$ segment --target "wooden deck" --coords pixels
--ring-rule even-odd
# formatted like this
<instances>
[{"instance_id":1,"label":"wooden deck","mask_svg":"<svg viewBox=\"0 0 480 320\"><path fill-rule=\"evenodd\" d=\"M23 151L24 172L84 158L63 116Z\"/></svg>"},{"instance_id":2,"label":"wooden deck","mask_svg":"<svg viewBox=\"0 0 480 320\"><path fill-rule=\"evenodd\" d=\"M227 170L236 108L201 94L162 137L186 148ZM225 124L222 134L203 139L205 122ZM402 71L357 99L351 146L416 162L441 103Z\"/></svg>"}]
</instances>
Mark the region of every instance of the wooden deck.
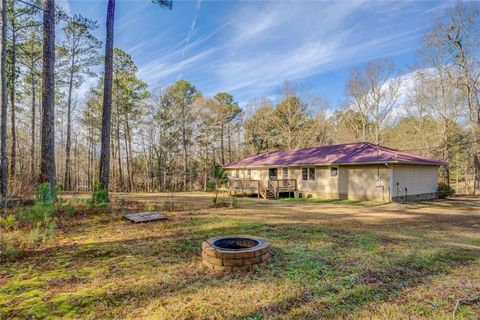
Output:
<instances>
[{"instance_id":1,"label":"wooden deck","mask_svg":"<svg viewBox=\"0 0 480 320\"><path fill-rule=\"evenodd\" d=\"M265 199L270 198L278 198L280 193L292 192L297 191L297 183L296 179L286 179L270 180L266 183L260 180L246 179L233 179L229 181L228 188L229 194L235 196L256 195Z\"/></svg>"}]
</instances>

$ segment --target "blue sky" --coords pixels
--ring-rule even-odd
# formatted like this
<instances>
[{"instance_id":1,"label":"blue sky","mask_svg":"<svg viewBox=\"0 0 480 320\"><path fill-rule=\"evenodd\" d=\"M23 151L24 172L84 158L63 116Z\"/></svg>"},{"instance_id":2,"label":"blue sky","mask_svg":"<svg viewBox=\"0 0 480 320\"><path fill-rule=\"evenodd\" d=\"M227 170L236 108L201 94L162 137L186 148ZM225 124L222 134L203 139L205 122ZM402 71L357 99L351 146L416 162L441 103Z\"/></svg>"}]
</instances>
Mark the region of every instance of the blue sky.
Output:
<instances>
[{"instance_id":1,"label":"blue sky","mask_svg":"<svg viewBox=\"0 0 480 320\"><path fill-rule=\"evenodd\" d=\"M179 79L189 80L205 95L209 96L221 91L231 92L242 105L253 98L274 97L283 81L290 80L309 85L311 93L326 96L335 109L341 102L346 80L352 67L359 66L375 58L388 57L393 58L397 66L407 73L413 64L424 33L431 27L433 14L438 14L454 3L441 1L276 1L175 1L172 12L153 5L150 0L116 1L115 46L130 53L139 67L139 77L148 83L152 89L170 84ZM98 37L104 42L106 1L72 0L59 1L71 14L78 13L99 21Z\"/></svg>"}]
</instances>

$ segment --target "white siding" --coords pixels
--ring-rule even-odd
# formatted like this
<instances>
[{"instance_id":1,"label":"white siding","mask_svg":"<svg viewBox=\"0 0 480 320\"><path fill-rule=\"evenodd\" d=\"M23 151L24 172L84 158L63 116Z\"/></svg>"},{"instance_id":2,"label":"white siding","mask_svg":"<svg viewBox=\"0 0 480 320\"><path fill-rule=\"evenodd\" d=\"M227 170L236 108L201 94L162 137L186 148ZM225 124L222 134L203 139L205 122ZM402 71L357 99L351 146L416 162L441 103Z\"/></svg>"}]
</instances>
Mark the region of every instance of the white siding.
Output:
<instances>
[{"instance_id":1,"label":"white siding","mask_svg":"<svg viewBox=\"0 0 480 320\"><path fill-rule=\"evenodd\" d=\"M238 168L239 175L238 179L245 179L260 180L264 182L268 182L268 169L264 168L252 168L251 171L251 175L249 178L247 172L248 169L244 168L240 168L239 170ZM237 169L227 168L225 170L227 174L230 179L235 179Z\"/></svg>"},{"instance_id":2,"label":"white siding","mask_svg":"<svg viewBox=\"0 0 480 320\"><path fill-rule=\"evenodd\" d=\"M297 179L298 190L304 198L310 194L314 197L341 199L368 199L389 200L390 192L390 169L383 165L370 165L352 166L332 166L338 168L338 176L332 177L330 173L330 166L316 166L316 181L302 180L302 172L300 167L291 168L291 178ZM381 178L377 183L377 176Z\"/></svg>"},{"instance_id":3,"label":"white siding","mask_svg":"<svg viewBox=\"0 0 480 320\"><path fill-rule=\"evenodd\" d=\"M340 177L339 190L340 198L345 198L354 200L359 199L375 199L388 201L390 198L390 169L383 165L349 165L349 166L340 166L339 179Z\"/></svg>"},{"instance_id":4,"label":"white siding","mask_svg":"<svg viewBox=\"0 0 480 320\"><path fill-rule=\"evenodd\" d=\"M338 198L338 177L330 177L330 167L315 167L315 180L302 180L302 167L290 167L289 174L291 179L297 179L297 188L300 193L301 191L303 198L310 194L314 197L319 197Z\"/></svg>"},{"instance_id":5,"label":"white siding","mask_svg":"<svg viewBox=\"0 0 480 320\"><path fill-rule=\"evenodd\" d=\"M407 189L407 195L416 195L436 193L438 185L438 170L436 166L424 166L402 165L393 165L393 177L392 186L393 188L392 197L405 196L405 186Z\"/></svg>"},{"instance_id":6,"label":"white siding","mask_svg":"<svg viewBox=\"0 0 480 320\"><path fill-rule=\"evenodd\" d=\"M393 198L405 196L405 186L408 190L407 196L420 195L426 195L430 194L434 197L437 190L437 166L393 165L393 167L387 167L383 165L346 165L344 166L338 166L338 174L335 178L330 175L330 167L326 166L319 166L315 167L315 180L302 181L302 168L297 166L293 167L289 167L289 179L297 179L297 189L305 198L309 195L316 197L348 199L369 199L388 200ZM251 168L251 179L263 181L265 185L268 181L268 168ZM244 179L248 178L246 169L242 167L239 171L239 178ZM230 178L234 180L236 169L226 169ZM282 179L282 167L278 168L278 178ZM379 175L379 181L376 180Z\"/></svg>"}]
</instances>

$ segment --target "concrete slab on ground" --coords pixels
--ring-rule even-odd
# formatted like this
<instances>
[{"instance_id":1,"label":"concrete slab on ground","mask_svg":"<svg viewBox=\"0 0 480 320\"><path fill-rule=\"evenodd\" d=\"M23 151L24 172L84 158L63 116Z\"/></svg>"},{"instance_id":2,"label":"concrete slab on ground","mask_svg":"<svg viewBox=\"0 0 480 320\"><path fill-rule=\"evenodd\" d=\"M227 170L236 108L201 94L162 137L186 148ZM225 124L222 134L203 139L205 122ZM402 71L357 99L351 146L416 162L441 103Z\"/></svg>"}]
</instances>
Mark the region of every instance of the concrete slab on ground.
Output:
<instances>
[{"instance_id":1,"label":"concrete slab on ground","mask_svg":"<svg viewBox=\"0 0 480 320\"><path fill-rule=\"evenodd\" d=\"M142 213L137 213L127 214L122 217L134 223L149 222L157 221L162 220L166 220L168 216L159 213L157 212L140 212Z\"/></svg>"}]
</instances>

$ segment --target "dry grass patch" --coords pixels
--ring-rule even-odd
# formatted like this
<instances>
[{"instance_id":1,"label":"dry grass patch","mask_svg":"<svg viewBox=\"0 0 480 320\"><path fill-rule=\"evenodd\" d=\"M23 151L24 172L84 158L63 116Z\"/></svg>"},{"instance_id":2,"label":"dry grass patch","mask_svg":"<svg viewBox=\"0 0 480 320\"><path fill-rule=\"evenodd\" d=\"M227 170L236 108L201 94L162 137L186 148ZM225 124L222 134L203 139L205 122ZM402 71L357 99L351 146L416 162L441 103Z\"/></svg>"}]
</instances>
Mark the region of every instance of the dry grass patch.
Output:
<instances>
[{"instance_id":1,"label":"dry grass patch","mask_svg":"<svg viewBox=\"0 0 480 320\"><path fill-rule=\"evenodd\" d=\"M456 299L479 293L480 273L480 212L477 206L453 201L404 205L356 206L333 203L312 203L240 199L240 209L210 208L212 195L200 193L117 195L113 213L82 213L63 221L55 239L38 250L18 259L0 263L0 318L20 318L197 319L317 319L321 318L380 319L414 318L449 319ZM216 274L205 269L201 263L201 241L224 234L251 234L269 239L274 256L268 267L244 274ZM120 198L139 209L147 206L161 206L166 201L180 202L182 207L168 213L170 221L134 225L119 218L121 213ZM479 316L478 305L460 307L459 318L474 319Z\"/></svg>"}]
</instances>

